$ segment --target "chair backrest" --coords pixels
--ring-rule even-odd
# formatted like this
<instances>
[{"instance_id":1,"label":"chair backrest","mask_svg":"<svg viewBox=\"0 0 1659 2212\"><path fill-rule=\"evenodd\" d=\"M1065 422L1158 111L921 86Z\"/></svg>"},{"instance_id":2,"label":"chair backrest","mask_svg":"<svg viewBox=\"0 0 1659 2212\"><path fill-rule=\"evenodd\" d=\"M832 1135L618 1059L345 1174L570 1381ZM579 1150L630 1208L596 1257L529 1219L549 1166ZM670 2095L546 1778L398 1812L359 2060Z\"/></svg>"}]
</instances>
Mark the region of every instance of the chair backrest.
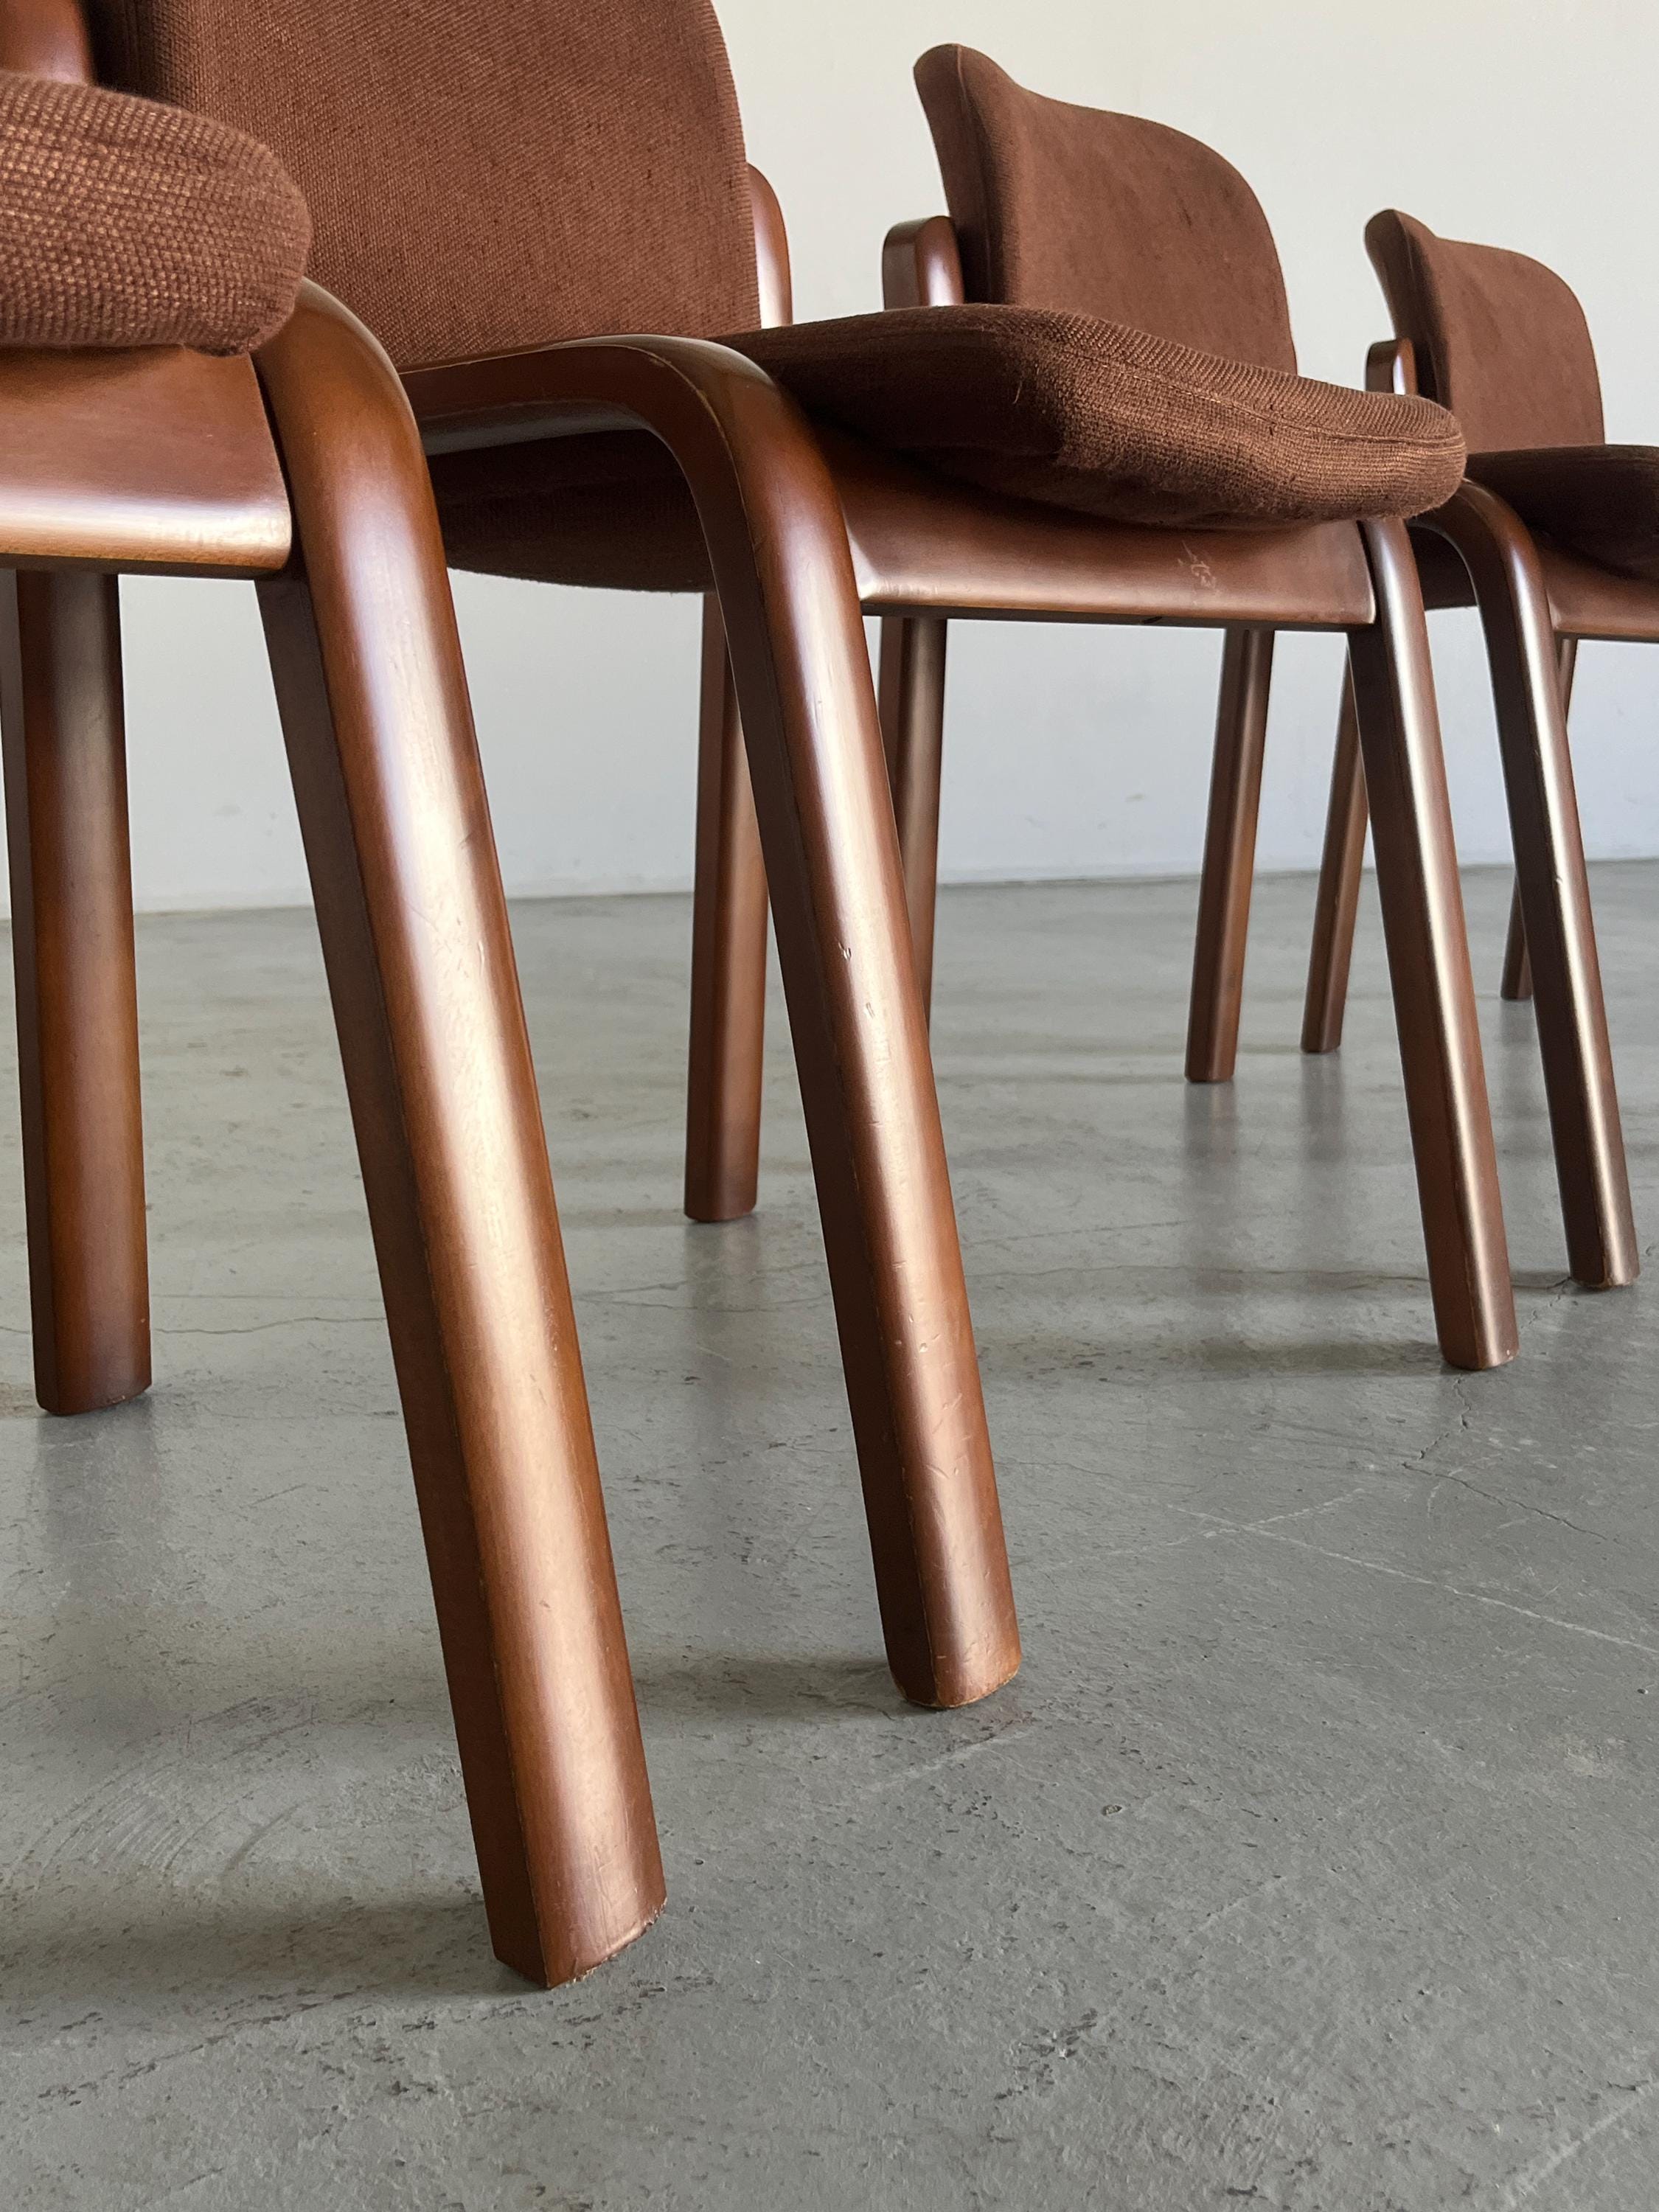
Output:
<instances>
[{"instance_id":1,"label":"chair backrest","mask_svg":"<svg viewBox=\"0 0 1659 2212\"><path fill-rule=\"evenodd\" d=\"M723 41L708 0L88 0L102 79L234 124L273 147L310 202L314 228L312 273L363 318L403 368L525 349L575 336L642 332L708 335L752 328L759 320L750 203L740 125Z\"/></svg>"},{"instance_id":2,"label":"chair backrest","mask_svg":"<svg viewBox=\"0 0 1659 2212\"><path fill-rule=\"evenodd\" d=\"M1441 239L1424 224L1396 210L1383 210L1367 225L1365 243L1388 302L1396 335L1413 343L1422 390L1461 418L1471 453L1601 442L1606 433L1595 350L1582 307L1567 283L1547 266L1514 252Z\"/></svg>"},{"instance_id":3,"label":"chair backrest","mask_svg":"<svg viewBox=\"0 0 1659 2212\"><path fill-rule=\"evenodd\" d=\"M981 52L947 45L922 56L915 79L933 132L970 300L1042 307L1099 316L1246 362L1292 371L1296 362L1282 273L1267 222L1247 183L1224 159L1200 142L1157 123L1052 100L1024 89Z\"/></svg>"}]
</instances>

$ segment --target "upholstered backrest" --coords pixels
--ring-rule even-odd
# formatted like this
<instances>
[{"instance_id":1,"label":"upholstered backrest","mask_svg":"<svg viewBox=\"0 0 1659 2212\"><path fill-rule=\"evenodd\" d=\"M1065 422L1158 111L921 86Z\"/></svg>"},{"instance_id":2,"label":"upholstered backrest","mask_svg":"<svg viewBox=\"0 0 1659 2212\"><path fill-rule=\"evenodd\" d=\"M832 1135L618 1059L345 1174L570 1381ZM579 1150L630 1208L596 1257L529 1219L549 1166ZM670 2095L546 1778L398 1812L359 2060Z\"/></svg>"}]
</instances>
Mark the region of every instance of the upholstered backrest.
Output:
<instances>
[{"instance_id":1,"label":"upholstered backrest","mask_svg":"<svg viewBox=\"0 0 1659 2212\"><path fill-rule=\"evenodd\" d=\"M1086 313L1247 362L1293 371L1296 359L1279 258L1264 214L1245 180L1214 151L1180 132L1144 119L1073 105L1028 92L974 49L947 45L922 56L915 77L935 142L951 215L959 236L969 299Z\"/></svg>"},{"instance_id":2,"label":"upholstered backrest","mask_svg":"<svg viewBox=\"0 0 1659 2212\"><path fill-rule=\"evenodd\" d=\"M89 0L103 79L227 120L272 146L307 198L315 227L311 273L364 318L404 368L521 349L573 336L640 331L703 335L753 327L759 320L747 178L739 119L721 36L707 0Z\"/></svg>"},{"instance_id":3,"label":"upholstered backrest","mask_svg":"<svg viewBox=\"0 0 1659 2212\"><path fill-rule=\"evenodd\" d=\"M1460 417L1472 453L1601 442L1605 435L1601 398L1594 349L1583 309L1569 286L1549 268L1517 252L1441 239L1422 223L1395 210L1383 210L1369 223L1364 237L1398 335L1415 348L1421 389Z\"/></svg>"}]
</instances>

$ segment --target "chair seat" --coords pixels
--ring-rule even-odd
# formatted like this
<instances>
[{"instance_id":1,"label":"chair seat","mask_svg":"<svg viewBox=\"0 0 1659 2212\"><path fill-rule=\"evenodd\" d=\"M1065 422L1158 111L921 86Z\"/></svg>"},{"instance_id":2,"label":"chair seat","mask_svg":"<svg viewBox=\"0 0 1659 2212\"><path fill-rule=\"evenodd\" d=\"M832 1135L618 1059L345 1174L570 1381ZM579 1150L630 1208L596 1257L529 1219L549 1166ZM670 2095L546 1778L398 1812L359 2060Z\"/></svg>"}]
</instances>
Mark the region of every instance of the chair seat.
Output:
<instances>
[{"instance_id":1,"label":"chair seat","mask_svg":"<svg viewBox=\"0 0 1659 2212\"><path fill-rule=\"evenodd\" d=\"M1659 448L1599 444L1487 453L1470 457L1468 474L1503 497L1529 526L1616 574L1659 584Z\"/></svg>"},{"instance_id":2,"label":"chair seat","mask_svg":"<svg viewBox=\"0 0 1659 2212\"><path fill-rule=\"evenodd\" d=\"M725 340L775 377L811 414L938 473L1000 494L1099 519L1176 528L1237 529L1420 513L1447 500L1462 476L1464 446L1455 419L1425 399L1349 389L1218 357L1121 325L1045 309L987 305L899 311L746 333ZM453 562L504 574L660 588L701 588L707 579L691 507L650 441L624 434L441 455L433 468Z\"/></svg>"},{"instance_id":3,"label":"chair seat","mask_svg":"<svg viewBox=\"0 0 1659 2212\"><path fill-rule=\"evenodd\" d=\"M297 190L266 147L213 118L94 86L0 73L0 346L121 349L182 345L219 356L248 352L276 331L292 313L310 243L310 218Z\"/></svg>"}]
</instances>

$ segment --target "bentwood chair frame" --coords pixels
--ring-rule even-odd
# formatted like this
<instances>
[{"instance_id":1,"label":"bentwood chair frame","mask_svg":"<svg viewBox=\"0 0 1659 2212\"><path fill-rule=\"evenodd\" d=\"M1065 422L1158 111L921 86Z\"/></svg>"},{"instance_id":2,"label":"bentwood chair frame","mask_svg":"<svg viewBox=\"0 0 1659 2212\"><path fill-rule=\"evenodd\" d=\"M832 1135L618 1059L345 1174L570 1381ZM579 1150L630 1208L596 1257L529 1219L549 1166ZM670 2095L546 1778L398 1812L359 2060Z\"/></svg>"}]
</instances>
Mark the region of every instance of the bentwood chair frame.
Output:
<instances>
[{"instance_id":1,"label":"bentwood chair frame","mask_svg":"<svg viewBox=\"0 0 1659 2212\"><path fill-rule=\"evenodd\" d=\"M1505 1000L1533 996L1571 1276L1588 1288L1613 1288L1632 1282L1640 1266L1566 725L1578 646L1583 640L1659 641L1659 588L1606 569L1534 533L1495 489L1468 479L1447 506L1410 526L1435 605L1474 605L1479 610L1488 656L1516 873L1500 988ZM1304 1018L1303 1050L1327 1054L1340 1046L1367 825L1366 781L1355 738L1350 684L1339 725ZM1372 388L1415 393L1420 387L1414 346L1400 337L1372 345L1366 377Z\"/></svg>"},{"instance_id":2,"label":"bentwood chair frame","mask_svg":"<svg viewBox=\"0 0 1659 2212\"><path fill-rule=\"evenodd\" d=\"M1279 628L1346 632L1359 705L1359 741L1371 781L1383 910L1439 1341L1450 1364L1472 1370L1502 1364L1516 1352L1514 1306L1421 602L1404 525L1383 520L1247 532L1161 532L1044 510L950 484L827 432L823 439L844 515L858 610L881 617L879 711L902 855L915 961L925 998L931 981L946 630L952 617L1220 626L1227 639L1208 850L1231 847L1235 865L1206 869L1192 1054L1216 1076L1231 1071L1259 772L1259 740L1273 632ZM713 629L705 634L686 1206L695 1218L725 1219L753 1206L757 1185L765 945L764 877L738 762L734 709ZM890 231L883 258L888 307L949 306L965 300L960 252L951 220L935 216ZM762 186L755 197L757 240L775 310L787 311L787 248L775 198ZM534 385L526 362L495 365L499 389Z\"/></svg>"},{"instance_id":3,"label":"bentwood chair frame","mask_svg":"<svg viewBox=\"0 0 1659 2212\"><path fill-rule=\"evenodd\" d=\"M251 365L181 353L0 354L0 560L6 563L0 648L38 1395L58 1413L112 1405L145 1389L150 1371L136 994L115 574L246 576L256 580L310 869L407 1426L491 1936L499 1955L538 1982L568 1980L623 1946L661 1907L662 1878L539 1110L434 501L415 419L386 355L340 304L308 285L295 318ZM835 485L812 432L786 395L749 362L704 341L646 338L580 343L409 378L432 448L638 423L666 445L697 499L736 676L805 1103L890 1664L908 1698L941 1706L981 1698L1016 1670L1020 1655L972 1334L848 546ZM0 68L86 80L91 52L76 0L13 0L0 15Z\"/></svg>"},{"instance_id":4,"label":"bentwood chair frame","mask_svg":"<svg viewBox=\"0 0 1659 2212\"><path fill-rule=\"evenodd\" d=\"M12 879L25 1173L38 1395L49 1412L76 1414L130 1399L150 1382L146 1242L116 574L140 573L252 578L258 589L312 880L390 1328L491 1933L498 1954L536 1980L566 1980L620 1948L660 1909L663 1883L536 1088L435 516L416 433L389 364L353 318L309 287L292 322L251 364L183 353L0 354L0 686Z\"/></svg>"}]
</instances>

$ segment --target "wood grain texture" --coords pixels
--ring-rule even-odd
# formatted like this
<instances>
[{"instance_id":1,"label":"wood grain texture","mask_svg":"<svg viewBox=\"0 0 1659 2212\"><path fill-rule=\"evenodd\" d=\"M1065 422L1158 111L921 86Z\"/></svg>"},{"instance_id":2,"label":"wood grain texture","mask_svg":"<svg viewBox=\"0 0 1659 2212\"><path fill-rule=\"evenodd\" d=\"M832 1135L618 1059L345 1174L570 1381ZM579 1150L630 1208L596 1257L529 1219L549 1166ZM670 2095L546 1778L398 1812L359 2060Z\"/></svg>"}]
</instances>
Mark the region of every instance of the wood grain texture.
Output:
<instances>
[{"instance_id":1,"label":"wood grain texture","mask_svg":"<svg viewBox=\"0 0 1659 2212\"><path fill-rule=\"evenodd\" d=\"M702 662L685 1163L684 1212L694 1221L719 1224L753 1211L758 1189L768 945L768 893L738 708L717 595L705 603ZM750 176L763 325L774 327L791 320L793 300L787 233L777 198L766 178L751 166Z\"/></svg>"},{"instance_id":2,"label":"wood grain texture","mask_svg":"<svg viewBox=\"0 0 1659 2212\"><path fill-rule=\"evenodd\" d=\"M492 1938L499 1955L536 1981L562 1982L586 1972L635 1936L662 1905L663 1881L537 1091L434 507L416 431L388 361L346 311L309 286L295 319L258 362L289 474L304 567L261 586L261 603L307 850L388 1318Z\"/></svg>"},{"instance_id":3,"label":"wood grain texture","mask_svg":"<svg viewBox=\"0 0 1659 2212\"><path fill-rule=\"evenodd\" d=\"M1376 586L1379 621L1349 632L1349 650L1366 786L1370 796L1378 880L1437 1333L1449 1364L1471 1370L1502 1364L1516 1354L1518 1340L1490 1114L1422 600L1404 524L1376 521L1362 526Z\"/></svg>"},{"instance_id":4,"label":"wood grain texture","mask_svg":"<svg viewBox=\"0 0 1659 2212\"><path fill-rule=\"evenodd\" d=\"M106 1407L143 1392L151 1375L139 1054L117 580L112 575L0 573L0 744L3 748L35 1384L41 1406L61 1415Z\"/></svg>"},{"instance_id":5,"label":"wood grain texture","mask_svg":"<svg viewBox=\"0 0 1659 2212\"><path fill-rule=\"evenodd\" d=\"M1229 629L1224 652L1196 927L1186 1057L1186 1077L1200 1084L1230 1081L1236 1066L1270 689L1273 638L1271 629Z\"/></svg>"},{"instance_id":6,"label":"wood grain texture","mask_svg":"<svg viewBox=\"0 0 1659 2212\"><path fill-rule=\"evenodd\" d=\"M671 452L696 500L715 577L744 728L829 1258L890 1663L907 1696L934 1705L969 1703L1009 1678L1019 1658L1006 1559L921 1005L914 969L890 795L842 510L818 442L792 400L750 362L706 340L653 338L584 341L530 354L423 372L405 379L430 445L608 426L650 428Z\"/></svg>"}]
</instances>

